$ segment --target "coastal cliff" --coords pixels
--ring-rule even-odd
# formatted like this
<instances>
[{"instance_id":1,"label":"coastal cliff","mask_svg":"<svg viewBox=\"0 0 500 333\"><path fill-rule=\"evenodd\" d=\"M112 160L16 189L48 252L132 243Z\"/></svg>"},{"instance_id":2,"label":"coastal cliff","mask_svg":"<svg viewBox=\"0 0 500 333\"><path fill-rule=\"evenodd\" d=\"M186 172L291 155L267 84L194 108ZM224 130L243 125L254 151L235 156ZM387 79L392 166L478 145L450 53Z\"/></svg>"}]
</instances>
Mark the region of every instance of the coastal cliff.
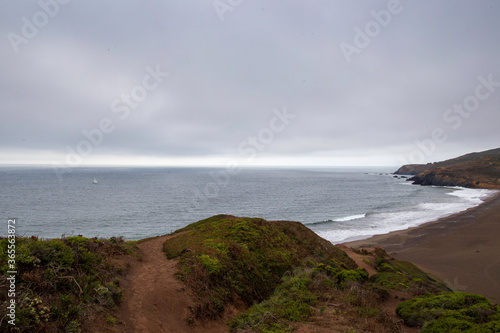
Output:
<instances>
[{"instance_id":1,"label":"coastal cliff","mask_svg":"<svg viewBox=\"0 0 500 333\"><path fill-rule=\"evenodd\" d=\"M407 180L419 185L452 186L458 186L470 188L489 188L493 189L500 188L500 148L496 149L468 154L452 159L440 162L425 164L415 164L405 165L398 169L394 174L409 174L415 176Z\"/></svg>"}]
</instances>

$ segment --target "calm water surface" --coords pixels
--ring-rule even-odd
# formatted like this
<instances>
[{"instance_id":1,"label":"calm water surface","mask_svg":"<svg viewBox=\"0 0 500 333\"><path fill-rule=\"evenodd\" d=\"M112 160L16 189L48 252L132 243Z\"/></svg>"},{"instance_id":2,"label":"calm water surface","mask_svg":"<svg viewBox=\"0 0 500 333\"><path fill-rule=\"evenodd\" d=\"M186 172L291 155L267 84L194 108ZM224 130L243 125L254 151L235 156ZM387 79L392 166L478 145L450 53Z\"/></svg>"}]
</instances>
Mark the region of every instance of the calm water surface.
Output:
<instances>
[{"instance_id":1,"label":"calm water surface","mask_svg":"<svg viewBox=\"0 0 500 333\"><path fill-rule=\"evenodd\" d=\"M0 219L17 218L17 235L36 235L47 238L81 234L88 237L122 236L128 239L137 239L169 233L190 223L218 214L259 217L272 220L290 220L302 222L321 236L335 243L348 239L360 239L376 234L409 227L463 210L481 203L493 191L414 186L390 174L394 170L385 168L277 169L240 169L237 174L229 174L226 169L206 168L76 168L59 179L51 168L3 167L0 171ZM0 230L0 235L6 236L7 228L4 222L5 230ZM99 184L91 183L95 177Z\"/></svg>"}]
</instances>

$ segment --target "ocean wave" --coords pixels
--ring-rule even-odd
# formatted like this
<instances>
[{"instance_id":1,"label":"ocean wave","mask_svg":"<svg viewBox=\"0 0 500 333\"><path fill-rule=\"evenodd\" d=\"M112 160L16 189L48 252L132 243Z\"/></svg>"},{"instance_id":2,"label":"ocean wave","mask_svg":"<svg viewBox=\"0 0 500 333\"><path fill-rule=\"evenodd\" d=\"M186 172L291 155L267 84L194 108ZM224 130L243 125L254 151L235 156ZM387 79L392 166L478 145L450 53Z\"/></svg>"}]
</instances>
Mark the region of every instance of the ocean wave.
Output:
<instances>
[{"instance_id":1,"label":"ocean wave","mask_svg":"<svg viewBox=\"0 0 500 333\"><path fill-rule=\"evenodd\" d=\"M497 190L479 189L474 189L459 187L449 187L455 190L446 194L453 196L458 197L474 204L478 204L482 203L485 199L494 194L498 192Z\"/></svg>"},{"instance_id":2,"label":"ocean wave","mask_svg":"<svg viewBox=\"0 0 500 333\"><path fill-rule=\"evenodd\" d=\"M364 214L367 218L365 223L357 224L348 228L339 228L328 230L320 230L316 231L319 235L335 244L343 242L364 239L377 234L384 234L396 230L401 230L416 226L464 211L480 204L486 199L499 191L494 190L472 189L458 187L454 187L452 192L445 193L457 198L457 200L442 202L423 202L413 206L402 207L399 209L391 211L382 211L374 213Z\"/></svg>"},{"instance_id":3,"label":"ocean wave","mask_svg":"<svg viewBox=\"0 0 500 333\"><path fill-rule=\"evenodd\" d=\"M367 213L363 213L363 214L350 215L350 216L343 217L333 220L335 222L342 222L354 220L359 219L366 217Z\"/></svg>"},{"instance_id":4,"label":"ocean wave","mask_svg":"<svg viewBox=\"0 0 500 333\"><path fill-rule=\"evenodd\" d=\"M364 214L358 214L346 216L334 219L325 220L317 222L304 223L307 225L316 225L332 223L339 222L345 222L359 219L363 218L367 216L367 213L362 213Z\"/></svg>"}]
</instances>

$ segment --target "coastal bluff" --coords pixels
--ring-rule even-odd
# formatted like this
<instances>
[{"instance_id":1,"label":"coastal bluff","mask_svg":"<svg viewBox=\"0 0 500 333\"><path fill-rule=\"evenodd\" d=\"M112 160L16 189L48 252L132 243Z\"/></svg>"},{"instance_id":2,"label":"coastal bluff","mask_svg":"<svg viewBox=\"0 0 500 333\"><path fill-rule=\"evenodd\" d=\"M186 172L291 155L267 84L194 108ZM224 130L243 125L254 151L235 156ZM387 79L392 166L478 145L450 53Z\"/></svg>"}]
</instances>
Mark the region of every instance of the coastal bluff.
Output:
<instances>
[{"instance_id":1,"label":"coastal bluff","mask_svg":"<svg viewBox=\"0 0 500 333\"><path fill-rule=\"evenodd\" d=\"M449 186L458 186L470 188L477 188L500 189L500 148L485 151L471 153L456 158L434 163L422 164L410 164L400 167L394 174L414 175L407 181L413 181L413 184L422 185Z\"/></svg>"}]
</instances>

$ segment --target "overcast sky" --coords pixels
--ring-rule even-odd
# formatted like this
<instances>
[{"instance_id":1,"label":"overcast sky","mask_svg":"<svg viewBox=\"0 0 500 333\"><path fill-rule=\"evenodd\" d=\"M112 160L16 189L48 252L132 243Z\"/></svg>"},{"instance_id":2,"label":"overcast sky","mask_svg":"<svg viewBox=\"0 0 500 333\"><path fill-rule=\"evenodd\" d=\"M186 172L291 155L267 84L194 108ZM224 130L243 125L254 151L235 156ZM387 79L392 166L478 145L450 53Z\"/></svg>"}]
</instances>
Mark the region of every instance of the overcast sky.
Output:
<instances>
[{"instance_id":1,"label":"overcast sky","mask_svg":"<svg viewBox=\"0 0 500 333\"><path fill-rule=\"evenodd\" d=\"M500 2L496 1L278 1L249 0L135 1L60 0L22 1L7 0L0 3L0 164L32 163L73 166L95 164L223 165L230 163L265 165L398 165L404 162L428 162L454 157L465 153L500 147Z\"/></svg>"}]
</instances>

